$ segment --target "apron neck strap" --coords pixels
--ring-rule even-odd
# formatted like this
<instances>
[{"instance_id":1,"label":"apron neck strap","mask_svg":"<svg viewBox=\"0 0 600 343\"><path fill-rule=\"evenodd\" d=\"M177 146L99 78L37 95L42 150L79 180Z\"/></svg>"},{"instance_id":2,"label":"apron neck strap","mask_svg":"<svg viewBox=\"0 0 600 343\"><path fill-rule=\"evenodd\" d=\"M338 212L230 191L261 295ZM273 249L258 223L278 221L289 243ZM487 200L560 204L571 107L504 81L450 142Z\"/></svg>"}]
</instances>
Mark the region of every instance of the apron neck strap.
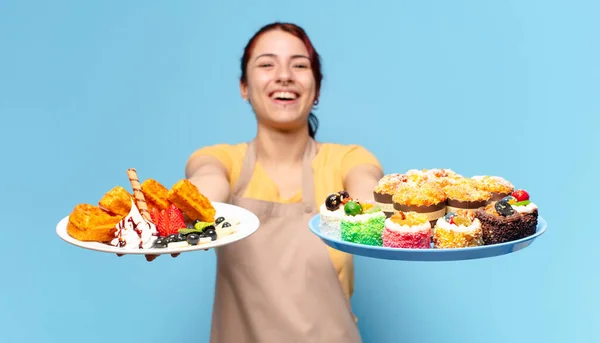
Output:
<instances>
[{"instance_id":1,"label":"apron neck strap","mask_svg":"<svg viewBox=\"0 0 600 343\"><path fill-rule=\"evenodd\" d=\"M314 206L314 179L312 167L312 162L317 153L317 144L313 138L309 137L303 156L302 189L302 200L304 204ZM256 162L257 148L256 139L254 139L248 143L247 150L243 161L240 176L234 187L232 194L234 196L242 196L252 177Z\"/></svg>"}]
</instances>

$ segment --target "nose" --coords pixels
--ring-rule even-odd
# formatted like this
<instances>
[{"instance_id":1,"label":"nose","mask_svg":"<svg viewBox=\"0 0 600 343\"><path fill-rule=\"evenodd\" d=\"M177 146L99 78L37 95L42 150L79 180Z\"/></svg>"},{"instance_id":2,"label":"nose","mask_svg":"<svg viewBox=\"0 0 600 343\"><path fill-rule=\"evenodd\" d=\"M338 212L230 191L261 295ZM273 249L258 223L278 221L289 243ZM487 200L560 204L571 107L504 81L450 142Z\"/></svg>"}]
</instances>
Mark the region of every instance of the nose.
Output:
<instances>
[{"instance_id":1,"label":"nose","mask_svg":"<svg viewBox=\"0 0 600 343\"><path fill-rule=\"evenodd\" d=\"M276 82L286 84L292 81L293 77L293 74L289 68L285 65L281 65L277 71L276 78Z\"/></svg>"}]
</instances>

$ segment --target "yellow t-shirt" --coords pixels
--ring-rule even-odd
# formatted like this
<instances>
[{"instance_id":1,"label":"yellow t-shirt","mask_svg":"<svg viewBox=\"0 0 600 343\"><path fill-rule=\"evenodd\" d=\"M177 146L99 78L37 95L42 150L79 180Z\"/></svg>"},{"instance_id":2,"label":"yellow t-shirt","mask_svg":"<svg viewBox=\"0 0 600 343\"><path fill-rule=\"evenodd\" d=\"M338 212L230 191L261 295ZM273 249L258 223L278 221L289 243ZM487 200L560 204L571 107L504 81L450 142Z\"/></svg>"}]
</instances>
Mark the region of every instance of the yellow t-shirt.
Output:
<instances>
[{"instance_id":1,"label":"yellow t-shirt","mask_svg":"<svg viewBox=\"0 0 600 343\"><path fill-rule=\"evenodd\" d=\"M323 203L326 197L330 194L344 189L344 180L346 175L353 167L363 164L370 164L381 168L379 161L374 155L364 148L358 145L345 145L329 143L322 143L312 163L315 189L315 201L318 207ZM234 144L221 144L205 147L194 152L190 158L200 155L208 155L217 158L224 166L228 172L230 184L233 188L240 176L243 161L247 147L247 143ZM302 194L301 189L288 199L281 199L276 185L270 178L260 164L256 163L253 175L244 193L244 197L279 203L293 203L302 201ZM349 300L354 290L354 268L352 255L327 247L347 299Z\"/></svg>"}]
</instances>

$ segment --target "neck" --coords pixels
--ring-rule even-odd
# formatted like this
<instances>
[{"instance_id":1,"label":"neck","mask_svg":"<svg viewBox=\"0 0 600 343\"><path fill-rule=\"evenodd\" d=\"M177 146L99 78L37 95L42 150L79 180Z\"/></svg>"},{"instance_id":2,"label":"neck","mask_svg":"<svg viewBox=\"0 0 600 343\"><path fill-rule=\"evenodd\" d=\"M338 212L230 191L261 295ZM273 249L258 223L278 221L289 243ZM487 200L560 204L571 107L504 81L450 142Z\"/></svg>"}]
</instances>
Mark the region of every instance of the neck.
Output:
<instances>
[{"instance_id":1,"label":"neck","mask_svg":"<svg viewBox=\"0 0 600 343\"><path fill-rule=\"evenodd\" d=\"M257 148L257 159L263 166L292 165L297 164L302 162L307 143L310 138L308 134L308 127L304 126L296 130L284 132L265 127L259 124L256 140Z\"/></svg>"}]
</instances>

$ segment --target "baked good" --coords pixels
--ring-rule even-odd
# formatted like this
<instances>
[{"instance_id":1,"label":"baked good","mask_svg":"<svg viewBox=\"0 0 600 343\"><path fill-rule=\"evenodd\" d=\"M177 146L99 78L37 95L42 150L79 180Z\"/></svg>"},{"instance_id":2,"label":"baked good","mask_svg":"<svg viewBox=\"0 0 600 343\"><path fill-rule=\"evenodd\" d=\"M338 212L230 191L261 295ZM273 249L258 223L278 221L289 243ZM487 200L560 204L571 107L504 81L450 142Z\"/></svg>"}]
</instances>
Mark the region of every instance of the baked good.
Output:
<instances>
[{"instance_id":1,"label":"baked good","mask_svg":"<svg viewBox=\"0 0 600 343\"><path fill-rule=\"evenodd\" d=\"M367 203L362 203L358 200L354 199L347 202L344 206L344 215L341 220L340 225L341 239L344 241L360 244L375 246L382 246L382 230L383 232L386 217L383 211L377 206Z\"/></svg>"},{"instance_id":2,"label":"baked good","mask_svg":"<svg viewBox=\"0 0 600 343\"><path fill-rule=\"evenodd\" d=\"M328 196L320 207L320 230L322 234L337 239L341 239L340 225L342 217L345 215L344 206L350 199L350 195L345 191L342 191L328 195Z\"/></svg>"},{"instance_id":3,"label":"baked good","mask_svg":"<svg viewBox=\"0 0 600 343\"><path fill-rule=\"evenodd\" d=\"M124 217L130 212L131 208L131 204L133 199L132 195L121 186L116 186L103 195L98 204L100 208L113 214L118 215Z\"/></svg>"},{"instance_id":4,"label":"baked good","mask_svg":"<svg viewBox=\"0 0 600 343\"><path fill-rule=\"evenodd\" d=\"M513 192L514 188L513 184L503 178L498 176L493 176L485 175L483 176L474 176L470 179L476 181L474 185L479 189L483 191L490 192L491 194L490 200L487 202L497 201L509 195Z\"/></svg>"},{"instance_id":5,"label":"baked good","mask_svg":"<svg viewBox=\"0 0 600 343\"><path fill-rule=\"evenodd\" d=\"M479 246L483 245L483 236L481 222L475 216L474 211L464 210L457 210L449 213L438 219L434 228L433 240L434 248L440 249L449 248L462 248Z\"/></svg>"},{"instance_id":6,"label":"baked good","mask_svg":"<svg viewBox=\"0 0 600 343\"><path fill-rule=\"evenodd\" d=\"M398 211L407 212L415 212L427 215L432 228L437 219L445 215L446 211L446 195L442 188L433 183L427 182L419 183L405 183L398 186L394 195L393 194L394 209Z\"/></svg>"},{"instance_id":7,"label":"baked good","mask_svg":"<svg viewBox=\"0 0 600 343\"><path fill-rule=\"evenodd\" d=\"M169 207L168 193L168 189L161 184L157 181L153 179L146 179L141 185L141 190L144 195L149 211L151 211L155 208L160 211L165 210Z\"/></svg>"},{"instance_id":8,"label":"baked good","mask_svg":"<svg viewBox=\"0 0 600 343\"><path fill-rule=\"evenodd\" d=\"M385 226L382 235L383 246L393 248L422 249L427 249L431 247L431 225L427 215L414 212L406 212L398 211L385 221Z\"/></svg>"},{"instance_id":9,"label":"baked good","mask_svg":"<svg viewBox=\"0 0 600 343\"><path fill-rule=\"evenodd\" d=\"M478 208L486 206L491 197L491 193L477 188L474 183L468 179L464 179L464 180L445 187L444 191L447 197L446 205L447 203L446 213L454 212L460 210L465 210L473 212L477 210Z\"/></svg>"},{"instance_id":10,"label":"baked good","mask_svg":"<svg viewBox=\"0 0 600 343\"><path fill-rule=\"evenodd\" d=\"M507 200L510 200L512 208L523 216L525 230L529 235L533 235L537 230L538 218L539 214L538 212L539 210L537 205L531 201L529 193L523 189L517 189L510 194L514 199L510 198Z\"/></svg>"},{"instance_id":11,"label":"baked good","mask_svg":"<svg viewBox=\"0 0 600 343\"><path fill-rule=\"evenodd\" d=\"M196 186L187 179L183 179L179 181L168 191L167 198L170 202L174 204L191 220L198 220L204 222L214 222L216 212L210 201L202 194L201 194Z\"/></svg>"},{"instance_id":12,"label":"baked good","mask_svg":"<svg viewBox=\"0 0 600 343\"><path fill-rule=\"evenodd\" d=\"M421 173L425 176L423 178L426 182L430 182L435 184L443 189L446 187L457 183L464 179L464 177L450 169L437 169L433 169L425 170Z\"/></svg>"},{"instance_id":13,"label":"baked good","mask_svg":"<svg viewBox=\"0 0 600 343\"><path fill-rule=\"evenodd\" d=\"M509 242L524 238L535 234L537 227L538 210L537 206L530 201L527 195L527 200L518 201L515 196L509 195L502 199L489 204L484 208L477 209L476 216L480 221L482 225L484 245L488 245ZM513 193L522 195L522 191Z\"/></svg>"},{"instance_id":14,"label":"baked good","mask_svg":"<svg viewBox=\"0 0 600 343\"><path fill-rule=\"evenodd\" d=\"M374 196L375 204L382 209L388 219L395 212L392 198L394 193L396 189L399 184L409 182L409 178L407 175L403 174L394 173L385 175L381 178L376 186L373 191Z\"/></svg>"},{"instance_id":15,"label":"baked good","mask_svg":"<svg viewBox=\"0 0 600 343\"><path fill-rule=\"evenodd\" d=\"M67 226L67 233L72 237L80 241L110 242L114 237L116 230L116 226L124 216L114 215L96 206L89 204L77 204L70 214Z\"/></svg>"}]
</instances>

